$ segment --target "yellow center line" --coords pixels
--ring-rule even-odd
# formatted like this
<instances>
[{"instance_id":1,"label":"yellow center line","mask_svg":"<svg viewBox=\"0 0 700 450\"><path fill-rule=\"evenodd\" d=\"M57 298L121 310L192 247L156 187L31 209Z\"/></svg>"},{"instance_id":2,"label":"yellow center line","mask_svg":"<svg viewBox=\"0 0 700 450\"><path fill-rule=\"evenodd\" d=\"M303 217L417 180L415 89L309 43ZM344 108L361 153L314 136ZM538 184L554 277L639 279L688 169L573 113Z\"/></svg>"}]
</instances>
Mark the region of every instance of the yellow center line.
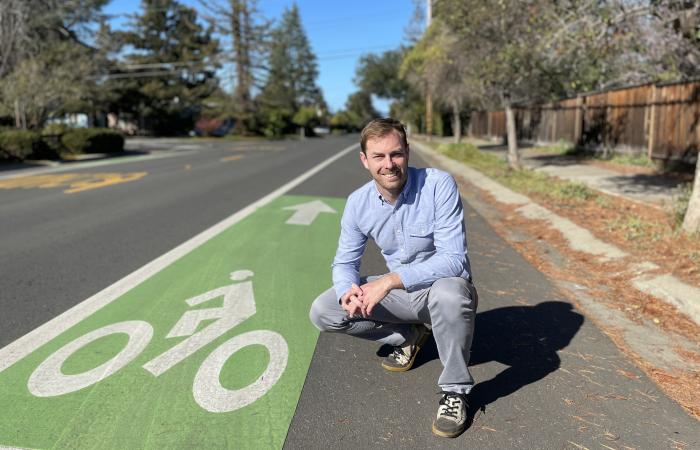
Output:
<instances>
[{"instance_id":1,"label":"yellow center line","mask_svg":"<svg viewBox=\"0 0 700 450\"><path fill-rule=\"evenodd\" d=\"M245 156L241 155L235 155L231 156L225 157L221 159L221 162L233 161L242 159Z\"/></svg>"},{"instance_id":2,"label":"yellow center line","mask_svg":"<svg viewBox=\"0 0 700 450\"><path fill-rule=\"evenodd\" d=\"M130 173L69 173L28 176L17 178L4 180L0 180L0 189L25 189L38 188L40 189L64 187L64 193L75 193L103 187L137 180L142 178L148 174L148 172L134 172Z\"/></svg>"}]
</instances>

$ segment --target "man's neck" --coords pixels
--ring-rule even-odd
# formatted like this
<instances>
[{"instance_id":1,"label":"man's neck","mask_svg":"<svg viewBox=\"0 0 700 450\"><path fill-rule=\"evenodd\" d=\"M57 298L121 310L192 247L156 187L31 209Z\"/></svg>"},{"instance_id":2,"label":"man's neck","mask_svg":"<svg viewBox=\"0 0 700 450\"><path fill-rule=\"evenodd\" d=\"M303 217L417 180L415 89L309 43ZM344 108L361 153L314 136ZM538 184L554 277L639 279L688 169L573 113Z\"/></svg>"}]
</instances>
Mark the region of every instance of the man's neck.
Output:
<instances>
[{"instance_id":1,"label":"man's neck","mask_svg":"<svg viewBox=\"0 0 700 450\"><path fill-rule=\"evenodd\" d=\"M401 192L405 186L405 184L399 189L395 192L391 192L386 190L380 186L375 182L376 188L384 201L388 202L389 204L394 205L399 196L400 196Z\"/></svg>"}]
</instances>

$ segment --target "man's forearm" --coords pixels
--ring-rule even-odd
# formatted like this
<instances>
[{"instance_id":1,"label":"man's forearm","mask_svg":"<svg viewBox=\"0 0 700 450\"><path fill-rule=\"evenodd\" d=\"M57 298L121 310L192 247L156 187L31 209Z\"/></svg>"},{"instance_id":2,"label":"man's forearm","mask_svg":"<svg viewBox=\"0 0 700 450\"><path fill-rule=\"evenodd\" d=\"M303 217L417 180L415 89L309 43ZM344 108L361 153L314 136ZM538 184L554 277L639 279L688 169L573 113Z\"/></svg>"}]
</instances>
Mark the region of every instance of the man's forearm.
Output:
<instances>
[{"instance_id":1,"label":"man's forearm","mask_svg":"<svg viewBox=\"0 0 700 450\"><path fill-rule=\"evenodd\" d=\"M388 292L394 289L404 289L403 283L399 275L395 272L391 272L379 278L385 283L386 291Z\"/></svg>"}]
</instances>

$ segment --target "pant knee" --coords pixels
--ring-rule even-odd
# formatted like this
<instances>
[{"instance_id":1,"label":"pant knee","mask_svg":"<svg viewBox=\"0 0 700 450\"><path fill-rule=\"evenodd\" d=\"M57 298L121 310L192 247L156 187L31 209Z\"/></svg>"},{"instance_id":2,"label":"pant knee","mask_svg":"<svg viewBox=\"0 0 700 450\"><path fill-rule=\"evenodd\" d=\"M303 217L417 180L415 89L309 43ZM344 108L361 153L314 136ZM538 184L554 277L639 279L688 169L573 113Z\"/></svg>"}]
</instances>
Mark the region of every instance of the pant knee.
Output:
<instances>
[{"instance_id":1,"label":"pant knee","mask_svg":"<svg viewBox=\"0 0 700 450\"><path fill-rule=\"evenodd\" d=\"M323 309L320 304L320 298L317 298L312 304L309 313L309 318L312 324L321 331L326 331L327 326L322 313Z\"/></svg>"},{"instance_id":2,"label":"pant knee","mask_svg":"<svg viewBox=\"0 0 700 450\"><path fill-rule=\"evenodd\" d=\"M439 311L442 317L447 319L461 317L474 311L476 307L475 293L470 289L469 282L462 278L458 277L437 279L432 286L429 295L429 307L431 311Z\"/></svg>"},{"instance_id":3,"label":"pant knee","mask_svg":"<svg viewBox=\"0 0 700 450\"><path fill-rule=\"evenodd\" d=\"M335 298L335 292L331 290L319 296L312 304L309 313L309 318L312 324L321 331L336 331L339 327L337 310L339 307Z\"/></svg>"}]
</instances>

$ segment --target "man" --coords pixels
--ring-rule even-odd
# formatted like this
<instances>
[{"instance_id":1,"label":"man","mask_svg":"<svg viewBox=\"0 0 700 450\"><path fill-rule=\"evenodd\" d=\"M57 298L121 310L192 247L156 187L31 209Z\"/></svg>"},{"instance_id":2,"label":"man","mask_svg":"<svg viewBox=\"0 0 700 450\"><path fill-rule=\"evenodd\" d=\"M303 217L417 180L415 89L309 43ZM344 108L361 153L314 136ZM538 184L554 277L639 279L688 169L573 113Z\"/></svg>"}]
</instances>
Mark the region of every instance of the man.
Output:
<instances>
[{"instance_id":1,"label":"man","mask_svg":"<svg viewBox=\"0 0 700 450\"><path fill-rule=\"evenodd\" d=\"M393 352L381 364L386 370L399 372L411 369L418 352L432 331L443 367L438 383L443 391L432 430L438 436L455 437L466 427L466 397L474 383L467 366L474 327L477 298L466 253L466 238L461 200L454 179L446 173L435 169L408 168L409 147L403 125L394 119L376 119L362 130L360 160L373 179L350 195L343 214L339 242L332 268L333 287L318 297L311 306L310 319L321 331L340 332L393 346ZM381 250L390 272L382 276L360 279L359 266L368 239L373 239Z\"/></svg>"}]
</instances>

